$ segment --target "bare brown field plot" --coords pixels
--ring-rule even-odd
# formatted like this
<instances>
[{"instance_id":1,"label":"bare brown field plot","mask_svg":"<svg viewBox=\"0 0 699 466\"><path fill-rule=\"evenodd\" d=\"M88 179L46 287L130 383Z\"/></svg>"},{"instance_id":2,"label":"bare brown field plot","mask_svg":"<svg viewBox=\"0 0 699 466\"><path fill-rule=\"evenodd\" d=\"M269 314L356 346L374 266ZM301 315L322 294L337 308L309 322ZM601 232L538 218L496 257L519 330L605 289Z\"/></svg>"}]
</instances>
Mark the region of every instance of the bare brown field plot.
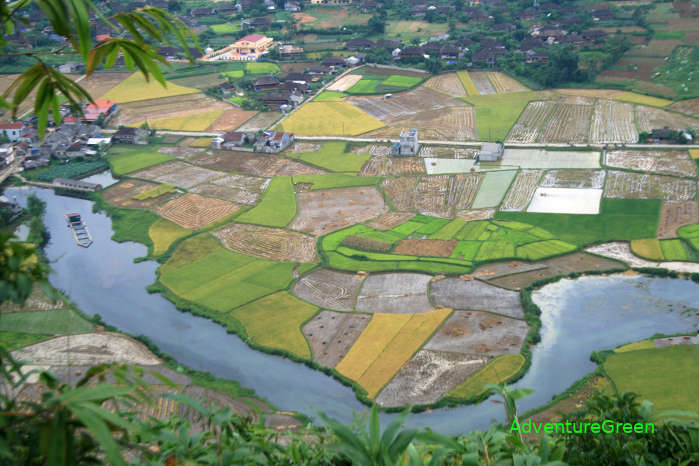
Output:
<instances>
[{"instance_id":1,"label":"bare brown field plot","mask_svg":"<svg viewBox=\"0 0 699 466\"><path fill-rule=\"evenodd\" d=\"M524 313L520 304L519 293L488 284L478 280L463 280L459 278L446 278L435 282L431 284L430 294L436 305L444 307L462 310L476 310L493 312L516 318L524 318Z\"/></svg>"},{"instance_id":2,"label":"bare brown field plot","mask_svg":"<svg viewBox=\"0 0 699 466\"><path fill-rule=\"evenodd\" d=\"M424 349L447 351L474 355L491 356L518 352L529 330L529 325L524 321L480 311L455 311L425 345Z\"/></svg>"},{"instance_id":3,"label":"bare brown field plot","mask_svg":"<svg viewBox=\"0 0 699 466\"><path fill-rule=\"evenodd\" d=\"M97 71L90 76L81 80L78 84L86 90L91 96L101 96L121 82L132 74L128 72L101 72ZM80 75L74 75L72 79L78 79Z\"/></svg>"},{"instance_id":4,"label":"bare brown field plot","mask_svg":"<svg viewBox=\"0 0 699 466\"><path fill-rule=\"evenodd\" d=\"M647 199L652 198L670 200L684 200L695 199L697 186L697 181L688 179L681 179L673 177L660 175L651 175L635 173L615 171L609 170L607 177L604 196L614 198L640 198Z\"/></svg>"},{"instance_id":5,"label":"bare brown field plot","mask_svg":"<svg viewBox=\"0 0 699 466\"><path fill-rule=\"evenodd\" d=\"M441 240L419 239L404 239L399 241L393 252L394 254L405 255L440 257L449 257L458 243L456 240Z\"/></svg>"},{"instance_id":6,"label":"bare brown field plot","mask_svg":"<svg viewBox=\"0 0 699 466\"><path fill-rule=\"evenodd\" d=\"M597 98L612 99L622 93L623 91L616 90L610 89L576 89L558 88L553 90L556 91L554 92L564 95L580 96L593 98Z\"/></svg>"},{"instance_id":7,"label":"bare brown field plot","mask_svg":"<svg viewBox=\"0 0 699 466\"><path fill-rule=\"evenodd\" d=\"M150 122L165 119L185 117L192 117L203 112L210 112L218 110L231 110L231 105L201 93L197 93L164 98L123 103L119 105L120 111L112 122L116 125L128 125L139 124L146 121Z\"/></svg>"},{"instance_id":8,"label":"bare brown field plot","mask_svg":"<svg viewBox=\"0 0 699 466\"><path fill-rule=\"evenodd\" d=\"M405 364L391 381L382 390L375 400L380 405L386 407L427 404L436 402L455 388L485 365L487 361L487 357L482 357L451 352L422 349L415 354L412 359Z\"/></svg>"},{"instance_id":9,"label":"bare brown field plot","mask_svg":"<svg viewBox=\"0 0 699 466\"><path fill-rule=\"evenodd\" d=\"M221 172L215 171L200 167L195 166L179 161L170 161L129 175L138 178L148 179L181 187L188 189L198 184L206 182L223 175Z\"/></svg>"},{"instance_id":10,"label":"bare brown field plot","mask_svg":"<svg viewBox=\"0 0 699 466\"><path fill-rule=\"evenodd\" d=\"M541 142L578 143L583 143L587 141L591 114L593 109L592 105L563 103L558 103L550 115L538 139Z\"/></svg>"},{"instance_id":11,"label":"bare brown field plot","mask_svg":"<svg viewBox=\"0 0 699 466\"><path fill-rule=\"evenodd\" d=\"M280 112L260 112L248 120L242 125L237 129L240 131L250 131L254 132L260 130L265 130L278 120L282 116Z\"/></svg>"},{"instance_id":12,"label":"bare brown field plot","mask_svg":"<svg viewBox=\"0 0 699 466\"><path fill-rule=\"evenodd\" d=\"M552 101L536 101L528 104L520 117L510 131L506 140L507 142L522 143L531 143L537 140L540 133L540 129L556 103Z\"/></svg>"},{"instance_id":13,"label":"bare brown field plot","mask_svg":"<svg viewBox=\"0 0 699 466\"><path fill-rule=\"evenodd\" d=\"M369 323L371 316L367 314L349 313L326 311L320 311L313 319L303 326L303 332L310 345L314 360L325 367L335 367L347 353L359 336Z\"/></svg>"},{"instance_id":14,"label":"bare brown field plot","mask_svg":"<svg viewBox=\"0 0 699 466\"><path fill-rule=\"evenodd\" d=\"M316 260L315 242L314 238L304 234L281 229L245 224L238 224L234 223L214 232L213 235L220 239L226 248L238 253L281 262L312 262Z\"/></svg>"},{"instance_id":15,"label":"bare brown field plot","mask_svg":"<svg viewBox=\"0 0 699 466\"><path fill-rule=\"evenodd\" d=\"M229 108L213 123L207 129L207 131L230 131L237 128L256 114L256 111L251 111L234 108Z\"/></svg>"},{"instance_id":16,"label":"bare brown field plot","mask_svg":"<svg viewBox=\"0 0 699 466\"><path fill-rule=\"evenodd\" d=\"M404 117L428 110L437 110L446 107L464 107L464 102L424 87L419 87L408 91L395 94L392 98L386 99L382 96L351 96L344 100L354 105L375 118L384 121L393 118L397 118Z\"/></svg>"},{"instance_id":17,"label":"bare brown field plot","mask_svg":"<svg viewBox=\"0 0 699 466\"><path fill-rule=\"evenodd\" d=\"M366 225L379 230L388 230L393 228L407 221L414 216L414 213L404 212L392 212L380 216L366 223Z\"/></svg>"},{"instance_id":18,"label":"bare brown field plot","mask_svg":"<svg viewBox=\"0 0 699 466\"><path fill-rule=\"evenodd\" d=\"M492 84L488 78L489 72L468 72L481 95L497 93Z\"/></svg>"},{"instance_id":19,"label":"bare brown field plot","mask_svg":"<svg viewBox=\"0 0 699 466\"><path fill-rule=\"evenodd\" d=\"M493 217L495 213L495 209L485 208L487 209L474 209L458 211L456 213L456 217L466 221L483 220L489 219Z\"/></svg>"},{"instance_id":20,"label":"bare brown field plot","mask_svg":"<svg viewBox=\"0 0 699 466\"><path fill-rule=\"evenodd\" d=\"M632 57L649 57L660 58L662 59L669 56L675 48L683 43L681 40L663 40L653 39L646 45L635 46L625 54L625 56Z\"/></svg>"},{"instance_id":21,"label":"bare brown field plot","mask_svg":"<svg viewBox=\"0 0 699 466\"><path fill-rule=\"evenodd\" d=\"M176 193L166 193L158 197L141 200L134 199L133 196L157 186L155 183L141 180L130 179L111 186L104 191L102 195L108 202L118 207L126 208L149 209L158 204L169 200L176 196Z\"/></svg>"},{"instance_id":22,"label":"bare brown field plot","mask_svg":"<svg viewBox=\"0 0 699 466\"><path fill-rule=\"evenodd\" d=\"M628 103L617 102L610 100L600 99L595 106L592 118L590 132L590 142L595 143L617 142L626 143L634 143L638 141L638 133L635 126L633 105Z\"/></svg>"},{"instance_id":23,"label":"bare brown field plot","mask_svg":"<svg viewBox=\"0 0 699 466\"><path fill-rule=\"evenodd\" d=\"M314 235L322 235L369 219L389 211L384 199L375 187L353 187L349 188L331 189L297 193L298 210L294 221L290 224L290 228L310 233Z\"/></svg>"},{"instance_id":24,"label":"bare brown field plot","mask_svg":"<svg viewBox=\"0 0 699 466\"><path fill-rule=\"evenodd\" d=\"M254 175L261 175L280 159L275 156L264 154L258 154L247 152L242 152L219 150L209 150L195 157L191 161L194 163L220 170L232 171Z\"/></svg>"},{"instance_id":25,"label":"bare brown field plot","mask_svg":"<svg viewBox=\"0 0 699 466\"><path fill-rule=\"evenodd\" d=\"M512 183L508 192L502 202L500 210L523 211L531 200L537 187L543 173L543 170L523 170L518 173L516 178Z\"/></svg>"},{"instance_id":26,"label":"bare brown field plot","mask_svg":"<svg viewBox=\"0 0 699 466\"><path fill-rule=\"evenodd\" d=\"M425 87L441 92L453 97L465 97L466 93L462 84L456 73L446 73L430 78L427 82L423 83Z\"/></svg>"},{"instance_id":27,"label":"bare brown field plot","mask_svg":"<svg viewBox=\"0 0 699 466\"><path fill-rule=\"evenodd\" d=\"M204 148L190 147L186 146L164 146L159 148L157 152L161 153L186 160L191 158L204 151Z\"/></svg>"},{"instance_id":28,"label":"bare brown field plot","mask_svg":"<svg viewBox=\"0 0 699 466\"><path fill-rule=\"evenodd\" d=\"M450 217L452 209L447 204L446 200L451 177L448 175L423 176L416 186L413 201L413 205L416 210L426 215L431 215L439 217Z\"/></svg>"},{"instance_id":29,"label":"bare brown field plot","mask_svg":"<svg viewBox=\"0 0 699 466\"><path fill-rule=\"evenodd\" d=\"M413 202L415 195L415 188L419 180L417 177L399 177L397 178L390 178L383 181L381 186L395 208L400 211L408 211L413 210Z\"/></svg>"},{"instance_id":30,"label":"bare brown field plot","mask_svg":"<svg viewBox=\"0 0 699 466\"><path fill-rule=\"evenodd\" d=\"M620 150L618 151L611 151L606 153L605 164L612 167L628 169L689 177L696 177L696 167L692 159L691 160L687 151L659 151L645 150L641 151L629 150Z\"/></svg>"},{"instance_id":31,"label":"bare brown field plot","mask_svg":"<svg viewBox=\"0 0 699 466\"><path fill-rule=\"evenodd\" d=\"M465 141L476 138L476 133L474 113L472 107L460 106L462 107L450 107L437 110L430 110L421 112L401 118L391 118L386 120L387 127L381 128L368 133L369 136L377 137L398 138L402 130L406 128L418 128L421 138L429 139Z\"/></svg>"},{"instance_id":32,"label":"bare brown field plot","mask_svg":"<svg viewBox=\"0 0 699 466\"><path fill-rule=\"evenodd\" d=\"M425 78L429 77L429 73L421 71L415 71L406 69L396 68L384 68L376 66L367 66L365 69L367 73L375 75L384 76L388 76L395 75L412 77ZM410 22L407 26L412 27L419 26L419 24L414 22Z\"/></svg>"},{"instance_id":33,"label":"bare brown field plot","mask_svg":"<svg viewBox=\"0 0 699 466\"><path fill-rule=\"evenodd\" d=\"M699 129L699 120L663 110L639 105L636 108L636 115L639 131L644 131L649 132L653 129L659 129L665 127L683 129L688 128Z\"/></svg>"},{"instance_id":34,"label":"bare brown field plot","mask_svg":"<svg viewBox=\"0 0 699 466\"><path fill-rule=\"evenodd\" d=\"M359 175L363 176L395 176L419 174L424 174L425 170L424 159L416 157L401 157L399 158L387 156L374 156L363 165Z\"/></svg>"},{"instance_id":35,"label":"bare brown field plot","mask_svg":"<svg viewBox=\"0 0 699 466\"><path fill-rule=\"evenodd\" d=\"M680 112L699 117L699 98L685 100L672 104L669 108Z\"/></svg>"},{"instance_id":36,"label":"bare brown field plot","mask_svg":"<svg viewBox=\"0 0 699 466\"><path fill-rule=\"evenodd\" d=\"M350 88L355 84L362 79L362 75L358 75L348 74L338 79L329 85L326 89L329 91L336 91L341 92L345 91Z\"/></svg>"},{"instance_id":37,"label":"bare brown field plot","mask_svg":"<svg viewBox=\"0 0 699 466\"><path fill-rule=\"evenodd\" d=\"M353 310L356 296L365 276L325 269L318 269L303 277L295 284L293 291L295 295L320 307L335 310Z\"/></svg>"},{"instance_id":38,"label":"bare brown field plot","mask_svg":"<svg viewBox=\"0 0 699 466\"><path fill-rule=\"evenodd\" d=\"M489 72L488 76L496 92L499 93L518 92L529 91L530 89L523 85L521 83L502 72Z\"/></svg>"},{"instance_id":39,"label":"bare brown field plot","mask_svg":"<svg viewBox=\"0 0 699 466\"><path fill-rule=\"evenodd\" d=\"M240 208L239 206L222 200L204 197L197 194L188 193L183 196L168 202L154 209L158 213L165 218L172 221L185 228L195 230L221 219L233 213Z\"/></svg>"},{"instance_id":40,"label":"bare brown field plot","mask_svg":"<svg viewBox=\"0 0 699 466\"><path fill-rule=\"evenodd\" d=\"M277 176L291 176L309 174L320 174L327 173L327 171L301 162L284 158L279 158L269 167L261 175L270 177Z\"/></svg>"},{"instance_id":41,"label":"bare brown field plot","mask_svg":"<svg viewBox=\"0 0 699 466\"><path fill-rule=\"evenodd\" d=\"M663 239L677 237L677 229L684 225L699 223L699 215L696 202L691 200L686 201L664 201L661 209L657 233L657 237Z\"/></svg>"},{"instance_id":42,"label":"bare brown field plot","mask_svg":"<svg viewBox=\"0 0 699 466\"><path fill-rule=\"evenodd\" d=\"M541 187L568 188L593 189L600 189L604 186L605 170L568 169L560 169L547 171L540 184Z\"/></svg>"},{"instance_id":43,"label":"bare brown field plot","mask_svg":"<svg viewBox=\"0 0 699 466\"><path fill-rule=\"evenodd\" d=\"M230 175L214 180L210 183L199 184L188 191L206 196L221 199L239 204L255 205L258 201L259 197L270 181L268 178L260 178L241 175Z\"/></svg>"},{"instance_id":44,"label":"bare brown field plot","mask_svg":"<svg viewBox=\"0 0 699 466\"><path fill-rule=\"evenodd\" d=\"M364 282L357 297L356 310L374 313L387 313L410 314L428 312L434 309L429 300L427 292L427 287L432 277L426 274L410 273L381 273L370 275Z\"/></svg>"}]
</instances>

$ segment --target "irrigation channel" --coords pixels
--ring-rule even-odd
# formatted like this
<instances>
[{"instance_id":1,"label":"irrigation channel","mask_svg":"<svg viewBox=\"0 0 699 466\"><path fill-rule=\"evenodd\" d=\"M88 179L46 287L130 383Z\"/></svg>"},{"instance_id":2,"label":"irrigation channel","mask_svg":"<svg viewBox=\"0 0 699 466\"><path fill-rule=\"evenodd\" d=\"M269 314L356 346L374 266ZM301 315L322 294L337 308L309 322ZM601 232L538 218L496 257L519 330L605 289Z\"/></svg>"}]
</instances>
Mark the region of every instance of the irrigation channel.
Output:
<instances>
[{"instance_id":1,"label":"irrigation channel","mask_svg":"<svg viewBox=\"0 0 699 466\"><path fill-rule=\"evenodd\" d=\"M48 204L44 220L52 238L45 250L53 270L49 280L64 292L87 314L99 313L105 322L133 335L143 334L184 365L237 381L274 403L279 409L300 411L314 417L319 410L344 422L351 422L354 412L368 409L357 401L352 390L325 374L289 360L253 350L235 335L229 334L220 326L206 319L178 311L174 305L158 294L147 294L145 287L154 281L157 263L150 261L134 263L133 259L147 254L145 246L134 243L117 243L111 240L111 220L103 214L93 214L91 201L55 195L53 191L39 188L8 188L4 194L24 205L29 194L34 193ZM646 338L656 333L695 332L699 325L699 284L687 280L639 276L615 275L606 277L594 276L556 282L536 291L533 298L542 310L541 342L534 347L531 369L515 386L535 389L535 393L518 404L522 411L544 404L596 367L589 359L591 352ZM418 427L428 426L443 434L455 434L473 429L485 429L493 420L500 421L505 417L502 405L486 401L478 405L439 409L411 415L407 424ZM79 212L90 227L95 243L88 249L76 246L64 217L65 212ZM106 186L111 184L108 173L86 179Z\"/></svg>"}]
</instances>

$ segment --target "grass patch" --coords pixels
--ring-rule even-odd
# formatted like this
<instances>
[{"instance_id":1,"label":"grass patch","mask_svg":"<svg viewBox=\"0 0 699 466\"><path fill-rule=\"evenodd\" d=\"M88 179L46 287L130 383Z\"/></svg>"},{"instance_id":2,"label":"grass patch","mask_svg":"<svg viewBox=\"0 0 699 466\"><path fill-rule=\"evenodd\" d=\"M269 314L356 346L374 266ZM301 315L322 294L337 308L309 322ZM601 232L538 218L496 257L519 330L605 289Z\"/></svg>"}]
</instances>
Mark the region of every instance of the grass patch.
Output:
<instances>
[{"instance_id":1,"label":"grass patch","mask_svg":"<svg viewBox=\"0 0 699 466\"><path fill-rule=\"evenodd\" d=\"M141 73L134 73L119 84L100 97L100 99L104 99L111 100L117 103L121 103L163 98L189 94L200 93L200 90L177 85L171 82L167 82L165 87L153 79L147 82Z\"/></svg>"},{"instance_id":2,"label":"grass patch","mask_svg":"<svg viewBox=\"0 0 699 466\"><path fill-rule=\"evenodd\" d=\"M240 31L241 27L240 23L226 23L222 24L209 25L209 27L215 34L220 35L230 35Z\"/></svg>"},{"instance_id":3,"label":"grass patch","mask_svg":"<svg viewBox=\"0 0 699 466\"><path fill-rule=\"evenodd\" d=\"M631 92L624 92L614 97L614 101L615 100L634 103L656 107L665 107L673 103L673 101L665 99L654 97L644 95Z\"/></svg>"},{"instance_id":4,"label":"grass patch","mask_svg":"<svg viewBox=\"0 0 699 466\"><path fill-rule=\"evenodd\" d=\"M371 158L371 154L355 154L351 152L346 152L347 143L343 142L329 142L323 144L318 151L297 154L293 153L284 154L292 158L296 158L308 163L336 172L359 172L364 164Z\"/></svg>"},{"instance_id":5,"label":"grass patch","mask_svg":"<svg viewBox=\"0 0 699 466\"><path fill-rule=\"evenodd\" d=\"M325 102L310 102L292 113L281 125L282 130L301 135L316 136L330 136L334 135L347 136L356 136L385 126L382 122L348 103L337 101L327 101Z\"/></svg>"},{"instance_id":6,"label":"grass patch","mask_svg":"<svg viewBox=\"0 0 699 466\"><path fill-rule=\"evenodd\" d=\"M639 399L648 399L655 404L655 412L660 412L671 409L675 409L695 411L699 410L696 394L696 388L699 384L699 348L695 345L679 345L662 348L658 348L616 353L609 356L604 363L604 369L616 386L620 393L631 392L639 394Z\"/></svg>"},{"instance_id":7,"label":"grass patch","mask_svg":"<svg viewBox=\"0 0 699 466\"><path fill-rule=\"evenodd\" d=\"M200 113L178 117L160 119L148 121L149 127L153 129L179 131L204 131L220 117L226 110L216 110L214 111ZM133 127L139 127L142 123L127 125Z\"/></svg>"},{"instance_id":8,"label":"grass patch","mask_svg":"<svg viewBox=\"0 0 699 466\"><path fill-rule=\"evenodd\" d=\"M334 91L323 91L317 96L313 100L317 102L332 101L338 101L345 97L350 95L344 92Z\"/></svg>"},{"instance_id":9,"label":"grass patch","mask_svg":"<svg viewBox=\"0 0 699 466\"><path fill-rule=\"evenodd\" d=\"M653 340L647 340L643 340L623 345L613 350L616 353L620 353L638 350L648 349L652 349L656 348Z\"/></svg>"},{"instance_id":10,"label":"grass patch","mask_svg":"<svg viewBox=\"0 0 699 466\"><path fill-rule=\"evenodd\" d=\"M523 259L532 260L532 261L573 252L577 249L575 245L558 240L547 240L527 244L517 248L517 256Z\"/></svg>"},{"instance_id":11,"label":"grass patch","mask_svg":"<svg viewBox=\"0 0 699 466\"><path fill-rule=\"evenodd\" d=\"M310 359L311 355L308 343L300 329L301 325L308 320L317 312L318 308L297 298L286 292L279 292L238 308L231 312L232 316L244 326L248 335L254 342L267 347L281 349L303 358Z\"/></svg>"},{"instance_id":12,"label":"grass patch","mask_svg":"<svg viewBox=\"0 0 699 466\"><path fill-rule=\"evenodd\" d=\"M347 94L372 94L377 93L376 87L382 82L378 80L366 79L362 79L347 90Z\"/></svg>"},{"instance_id":13,"label":"grass patch","mask_svg":"<svg viewBox=\"0 0 699 466\"><path fill-rule=\"evenodd\" d=\"M243 77L245 73L243 70L232 70L228 71L225 71L220 74L224 76L232 78L233 79L238 79Z\"/></svg>"},{"instance_id":14,"label":"grass patch","mask_svg":"<svg viewBox=\"0 0 699 466\"><path fill-rule=\"evenodd\" d=\"M618 240L625 241L655 237L662 200L654 199L618 199L602 198L599 215L555 214L520 212L496 212L495 218L502 220L511 220L536 226L546 230L557 238L572 244L581 245ZM531 229L529 233L536 234Z\"/></svg>"},{"instance_id":15,"label":"grass patch","mask_svg":"<svg viewBox=\"0 0 699 466\"><path fill-rule=\"evenodd\" d=\"M0 331L0 346L4 347L4 350L11 351L51 338L51 335L44 335L33 333Z\"/></svg>"},{"instance_id":16,"label":"grass patch","mask_svg":"<svg viewBox=\"0 0 699 466\"><path fill-rule=\"evenodd\" d=\"M420 83L422 79L418 77L405 76L399 75L391 75L380 84L387 86L404 87L412 87Z\"/></svg>"},{"instance_id":17,"label":"grass patch","mask_svg":"<svg viewBox=\"0 0 699 466\"><path fill-rule=\"evenodd\" d=\"M450 257L453 258L468 260L469 261L474 260L482 243L479 241L459 241L453 251Z\"/></svg>"},{"instance_id":18,"label":"grass patch","mask_svg":"<svg viewBox=\"0 0 699 466\"><path fill-rule=\"evenodd\" d=\"M491 361L484 367L475 374L453 390L447 395L452 397L470 399L482 395L485 391L484 385L489 384L498 384L507 380L519 371L525 361L524 357L520 354L506 354L498 357Z\"/></svg>"},{"instance_id":19,"label":"grass patch","mask_svg":"<svg viewBox=\"0 0 699 466\"><path fill-rule=\"evenodd\" d=\"M182 237L187 235L192 232L170 221L161 218L152 224L148 231L149 236L153 243L153 255L160 255L165 253L173 242Z\"/></svg>"},{"instance_id":20,"label":"grass patch","mask_svg":"<svg viewBox=\"0 0 699 466\"><path fill-rule=\"evenodd\" d=\"M678 239L669 239L667 240L660 240L660 246L665 260L672 261L683 261L687 260L688 256L683 244L682 240Z\"/></svg>"},{"instance_id":21,"label":"grass patch","mask_svg":"<svg viewBox=\"0 0 699 466\"><path fill-rule=\"evenodd\" d=\"M86 320L75 311L71 309L61 309L57 310L5 313L0 318L0 331L5 332L15 332L48 335L74 334L91 332L94 328L94 324Z\"/></svg>"},{"instance_id":22,"label":"grass patch","mask_svg":"<svg viewBox=\"0 0 699 466\"><path fill-rule=\"evenodd\" d=\"M343 174L313 174L309 175L298 175L293 177L294 184L301 183L312 183L311 190L328 189L333 188L363 186L368 186L377 185L383 179L380 177L365 177Z\"/></svg>"},{"instance_id":23,"label":"grass patch","mask_svg":"<svg viewBox=\"0 0 699 466\"><path fill-rule=\"evenodd\" d=\"M245 66L245 72L252 74L263 74L276 73L280 72L280 68L276 63L264 62L248 62Z\"/></svg>"},{"instance_id":24,"label":"grass patch","mask_svg":"<svg viewBox=\"0 0 699 466\"><path fill-rule=\"evenodd\" d=\"M273 178L264 194L261 202L252 209L239 216L237 220L243 223L252 223L261 225L282 227L287 225L294 217L296 213L296 201L294 185L290 176L282 176Z\"/></svg>"},{"instance_id":25,"label":"grass patch","mask_svg":"<svg viewBox=\"0 0 699 466\"><path fill-rule=\"evenodd\" d=\"M683 226L677 230L679 237L685 239L695 251L699 251L699 224L694 224L692 225L687 225Z\"/></svg>"},{"instance_id":26,"label":"grass patch","mask_svg":"<svg viewBox=\"0 0 699 466\"><path fill-rule=\"evenodd\" d=\"M130 173L175 159L172 156L154 151L139 149L121 149L113 155L108 157L108 161L114 174L121 175Z\"/></svg>"},{"instance_id":27,"label":"grass patch","mask_svg":"<svg viewBox=\"0 0 699 466\"><path fill-rule=\"evenodd\" d=\"M475 85L467 71L458 71L457 75L465 90L468 96L477 96L481 94Z\"/></svg>"},{"instance_id":28,"label":"grass patch","mask_svg":"<svg viewBox=\"0 0 699 466\"><path fill-rule=\"evenodd\" d=\"M661 249L659 239L651 238L647 239L632 240L630 244L631 251L638 256L649 260L660 261L664 260L663 252Z\"/></svg>"},{"instance_id":29,"label":"grass patch","mask_svg":"<svg viewBox=\"0 0 699 466\"><path fill-rule=\"evenodd\" d=\"M121 242L131 241L138 242L147 246L151 247L153 243L150 238L149 233L150 226L161 218L158 215L150 211L125 209L110 209L110 216L112 219L112 227L114 231L112 238L114 241Z\"/></svg>"},{"instance_id":30,"label":"grass patch","mask_svg":"<svg viewBox=\"0 0 699 466\"><path fill-rule=\"evenodd\" d=\"M477 208L494 207L498 206L504 197L509 187L517 172L513 170L511 171L491 171L486 173L480 185L479 189L473 202L472 208L477 209Z\"/></svg>"},{"instance_id":31,"label":"grass patch","mask_svg":"<svg viewBox=\"0 0 699 466\"><path fill-rule=\"evenodd\" d=\"M536 92L526 91L528 92L518 92L497 94L481 95L471 95L461 98L475 107L476 118L479 140L496 141L504 141L509 131L516 121L528 103L540 98Z\"/></svg>"},{"instance_id":32,"label":"grass patch","mask_svg":"<svg viewBox=\"0 0 699 466\"><path fill-rule=\"evenodd\" d=\"M145 200L158 197L165 194L169 193L173 193L177 190L174 186L167 184L159 184L133 196L132 197L133 199L138 200Z\"/></svg>"},{"instance_id":33,"label":"grass patch","mask_svg":"<svg viewBox=\"0 0 699 466\"><path fill-rule=\"evenodd\" d=\"M369 398L374 398L399 370L413 355L451 313L451 309L441 309L435 311L419 314L374 314L370 322L344 358L336 367L341 374L359 383L367 392Z\"/></svg>"},{"instance_id":34,"label":"grass patch","mask_svg":"<svg viewBox=\"0 0 699 466\"><path fill-rule=\"evenodd\" d=\"M429 235L428 239L445 240L450 240L464 227L465 221L461 219L457 218L449 222L436 232L430 235Z\"/></svg>"}]
</instances>

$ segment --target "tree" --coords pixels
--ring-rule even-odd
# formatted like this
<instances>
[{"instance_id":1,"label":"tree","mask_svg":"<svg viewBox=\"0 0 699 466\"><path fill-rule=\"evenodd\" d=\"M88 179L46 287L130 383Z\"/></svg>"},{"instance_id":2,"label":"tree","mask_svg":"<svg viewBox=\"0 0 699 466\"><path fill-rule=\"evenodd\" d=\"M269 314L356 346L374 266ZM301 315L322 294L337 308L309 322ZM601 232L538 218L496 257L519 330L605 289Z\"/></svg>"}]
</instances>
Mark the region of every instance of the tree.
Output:
<instances>
[{"instance_id":1,"label":"tree","mask_svg":"<svg viewBox=\"0 0 699 466\"><path fill-rule=\"evenodd\" d=\"M56 123L60 122L60 100L65 99L75 113L82 114L81 102L85 101L94 102L88 92L72 79L57 71L44 60L44 56L54 56L75 52L85 64L87 77L100 67L111 68L121 55L128 70L138 69L148 81L152 78L164 85L165 79L159 65L168 63L157 51L156 44L162 42L173 45L173 38L184 50L191 62L190 42L198 46L195 36L180 20L174 18L170 13L154 7L146 7L105 17L91 0L42 0L37 3L54 33L64 38L66 42L49 51L12 51L17 44L7 40L8 36L28 21L23 15L32 3L28 0L22 0L15 2L2 2L0 9L0 18L6 34L0 41L0 57L17 56L31 58L35 63L18 76L0 98L0 106L12 109L12 116L15 117L19 106L35 90L34 113L38 116L37 129L42 138L47 125L49 112L51 112ZM99 17L99 21L111 27L118 34L95 43L91 35L91 16ZM122 29L127 33L127 37L118 36Z\"/></svg>"},{"instance_id":2,"label":"tree","mask_svg":"<svg viewBox=\"0 0 699 466\"><path fill-rule=\"evenodd\" d=\"M375 14L369 19L368 24L368 29L371 34L382 34L385 32L386 20L385 16L379 14Z\"/></svg>"}]
</instances>

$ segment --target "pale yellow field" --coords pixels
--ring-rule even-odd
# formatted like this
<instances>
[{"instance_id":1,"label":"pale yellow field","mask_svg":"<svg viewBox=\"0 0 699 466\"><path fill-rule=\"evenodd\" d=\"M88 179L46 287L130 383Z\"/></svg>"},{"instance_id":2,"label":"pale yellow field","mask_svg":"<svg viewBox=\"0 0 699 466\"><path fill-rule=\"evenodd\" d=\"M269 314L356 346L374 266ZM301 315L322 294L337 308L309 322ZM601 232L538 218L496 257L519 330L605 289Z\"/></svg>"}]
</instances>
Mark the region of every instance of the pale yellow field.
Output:
<instances>
[{"instance_id":1,"label":"pale yellow field","mask_svg":"<svg viewBox=\"0 0 699 466\"><path fill-rule=\"evenodd\" d=\"M655 344L654 344L653 340L643 340L627 344L613 350L616 353L621 353L631 351L646 349L652 349L656 348Z\"/></svg>"},{"instance_id":2,"label":"pale yellow field","mask_svg":"<svg viewBox=\"0 0 699 466\"><path fill-rule=\"evenodd\" d=\"M504 73L500 72L489 72L488 76L495 89L497 93L530 91L530 89L526 87L514 79Z\"/></svg>"},{"instance_id":3,"label":"pale yellow field","mask_svg":"<svg viewBox=\"0 0 699 466\"><path fill-rule=\"evenodd\" d=\"M662 261L664 259L659 240L657 239L640 239L638 240L632 240L630 245L631 247L631 251L638 256L649 260Z\"/></svg>"},{"instance_id":4,"label":"pale yellow field","mask_svg":"<svg viewBox=\"0 0 699 466\"><path fill-rule=\"evenodd\" d=\"M147 83L141 73L135 73L100 97L100 99L104 99L111 100L117 103L133 102L136 101L162 98L195 93L200 93L200 90L177 85L167 81L167 87L163 87L162 85L152 78Z\"/></svg>"},{"instance_id":5,"label":"pale yellow field","mask_svg":"<svg viewBox=\"0 0 699 466\"><path fill-rule=\"evenodd\" d=\"M467 95L471 96L476 95L481 95L477 87L476 87L467 71L457 71L457 75L465 89Z\"/></svg>"},{"instance_id":6,"label":"pale yellow field","mask_svg":"<svg viewBox=\"0 0 699 466\"><path fill-rule=\"evenodd\" d=\"M441 309L432 312L420 314L374 314L368 326L360 336L345 357L336 367L337 371L360 384L366 390L370 398L374 398L383 388L451 313L451 309Z\"/></svg>"},{"instance_id":7,"label":"pale yellow field","mask_svg":"<svg viewBox=\"0 0 699 466\"><path fill-rule=\"evenodd\" d=\"M300 135L313 136L355 136L386 126L381 122L349 103L336 101L328 101L324 102L309 102L295 112L281 124L282 130Z\"/></svg>"},{"instance_id":8,"label":"pale yellow field","mask_svg":"<svg viewBox=\"0 0 699 466\"><path fill-rule=\"evenodd\" d=\"M159 255L165 253L174 241L190 233L191 231L165 219L158 219L149 229L149 236L153 242L153 255Z\"/></svg>"},{"instance_id":9,"label":"pale yellow field","mask_svg":"<svg viewBox=\"0 0 699 466\"><path fill-rule=\"evenodd\" d=\"M690 157L693 159L699 159L699 149L690 149L689 152Z\"/></svg>"},{"instance_id":10,"label":"pale yellow field","mask_svg":"<svg viewBox=\"0 0 699 466\"><path fill-rule=\"evenodd\" d=\"M210 146L212 142L212 138L198 138L190 144L189 143L189 147L202 147L206 148L210 147Z\"/></svg>"},{"instance_id":11,"label":"pale yellow field","mask_svg":"<svg viewBox=\"0 0 699 466\"><path fill-rule=\"evenodd\" d=\"M525 358L520 354L507 354L496 357L475 374L449 393L450 396L461 398L470 398L478 396L486 390L482 387L486 384L498 384L507 380L518 372L525 362Z\"/></svg>"},{"instance_id":12,"label":"pale yellow field","mask_svg":"<svg viewBox=\"0 0 699 466\"><path fill-rule=\"evenodd\" d=\"M623 92L615 97L615 101L616 100L647 105L657 107L665 107L673 103L673 101L665 99L648 96L631 92Z\"/></svg>"},{"instance_id":13,"label":"pale yellow field","mask_svg":"<svg viewBox=\"0 0 699 466\"><path fill-rule=\"evenodd\" d=\"M200 113L178 117L154 120L148 121L149 127L153 129L180 131L204 131L223 114L226 110L215 110L213 111ZM127 125L134 127L140 127L143 122Z\"/></svg>"}]
</instances>

